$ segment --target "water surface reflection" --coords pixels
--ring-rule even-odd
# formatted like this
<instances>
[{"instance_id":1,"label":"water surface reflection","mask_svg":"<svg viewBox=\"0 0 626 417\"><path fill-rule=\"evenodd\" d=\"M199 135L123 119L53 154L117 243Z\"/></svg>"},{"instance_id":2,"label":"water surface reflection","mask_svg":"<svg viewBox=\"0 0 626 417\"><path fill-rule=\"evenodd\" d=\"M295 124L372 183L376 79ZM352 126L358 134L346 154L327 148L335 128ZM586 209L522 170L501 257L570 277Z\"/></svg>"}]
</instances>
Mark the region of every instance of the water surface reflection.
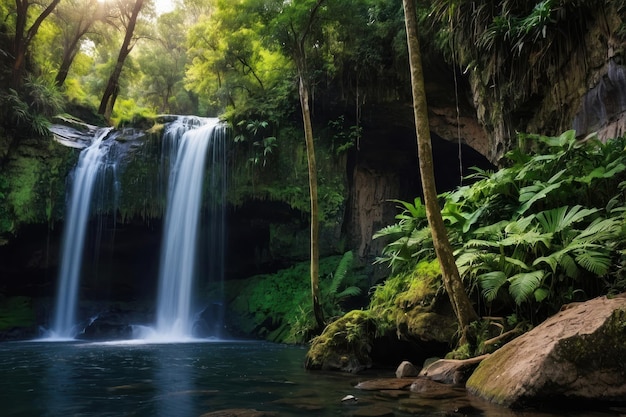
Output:
<instances>
[{"instance_id":1,"label":"water surface reflection","mask_svg":"<svg viewBox=\"0 0 626 417\"><path fill-rule=\"evenodd\" d=\"M474 406L471 416L498 417L619 416L619 410L600 412L554 412L550 413L516 412L488 405L459 393L458 398L430 399L406 392L392 395L357 390L353 386L361 380L370 379L375 375L352 375L305 371L302 365L305 352L303 348L264 343L222 342L151 344L139 342L94 344L74 341L54 343L30 342L14 342L0 343L0 415L7 417L53 416L58 417L112 416L143 417L198 417L210 412L234 408L245 408L274 412L281 416L351 416L358 410L381 406L398 417L463 415L454 412L460 403ZM360 398L356 403L346 404L340 401L347 394Z\"/></svg>"}]
</instances>

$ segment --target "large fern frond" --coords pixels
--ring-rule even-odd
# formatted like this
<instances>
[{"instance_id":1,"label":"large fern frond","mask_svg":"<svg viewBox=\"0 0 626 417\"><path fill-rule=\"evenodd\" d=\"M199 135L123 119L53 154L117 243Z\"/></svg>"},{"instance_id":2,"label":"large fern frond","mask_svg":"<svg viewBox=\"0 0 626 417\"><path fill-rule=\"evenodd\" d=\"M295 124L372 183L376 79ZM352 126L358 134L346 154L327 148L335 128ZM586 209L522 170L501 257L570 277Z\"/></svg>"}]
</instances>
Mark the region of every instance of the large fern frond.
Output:
<instances>
[{"instance_id":1,"label":"large fern frond","mask_svg":"<svg viewBox=\"0 0 626 417\"><path fill-rule=\"evenodd\" d=\"M516 304L520 305L524 302L529 300L534 293L541 285L545 274L545 270L536 270L534 271L526 272L514 275L507 280L510 282L509 291Z\"/></svg>"},{"instance_id":2,"label":"large fern frond","mask_svg":"<svg viewBox=\"0 0 626 417\"><path fill-rule=\"evenodd\" d=\"M598 276L603 276L607 274L612 264L610 256L608 253L604 252L588 250L589 251L582 251L578 253L575 259L577 263L581 265L584 269Z\"/></svg>"},{"instance_id":3,"label":"large fern frond","mask_svg":"<svg viewBox=\"0 0 626 417\"><path fill-rule=\"evenodd\" d=\"M348 271L352 265L353 257L352 251L349 251L344 254L339 262L335 271L330 285L328 290L330 295L333 296L337 293L340 286L343 282L346 277Z\"/></svg>"},{"instance_id":4,"label":"large fern frond","mask_svg":"<svg viewBox=\"0 0 626 417\"><path fill-rule=\"evenodd\" d=\"M544 232L558 233L585 219L592 214L597 213L599 209L591 209L583 208L579 204L570 208L565 206L541 212L536 215L536 219L542 227Z\"/></svg>"},{"instance_id":5,"label":"large fern frond","mask_svg":"<svg viewBox=\"0 0 626 417\"><path fill-rule=\"evenodd\" d=\"M488 302L492 301L496 299L500 290L507 282L507 278L505 273L501 271L492 271L487 273L479 275L478 277L482 290L483 295Z\"/></svg>"}]
</instances>

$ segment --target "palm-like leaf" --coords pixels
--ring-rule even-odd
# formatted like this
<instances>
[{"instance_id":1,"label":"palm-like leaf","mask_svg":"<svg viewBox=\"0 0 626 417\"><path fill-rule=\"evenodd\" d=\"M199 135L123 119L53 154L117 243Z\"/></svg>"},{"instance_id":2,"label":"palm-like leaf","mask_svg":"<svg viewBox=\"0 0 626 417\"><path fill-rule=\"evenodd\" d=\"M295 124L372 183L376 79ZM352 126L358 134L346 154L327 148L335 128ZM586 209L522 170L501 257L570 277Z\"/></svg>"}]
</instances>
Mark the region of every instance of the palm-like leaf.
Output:
<instances>
[{"instance_id":1,"label":"palm-like leaf","mask_svg":"<svg viewBox=\"0 0 626 417\"><path fill-rule=\"evenodd\" d=\"M560 188L564 181L557 181L557 179L567 170L563 169L556 174L545 183L539 182L533 184L525 187L520 190L519 202L522 203L517 212L520 215L524 213L536 202L547 197L551 192Z\"/></svg>"},{"instance_id":2,"label":"palm-like leaf","mask_svg":"<svg viewBox=\"0 0 626 417\"><path fill-rule=\"evenodd\" d=\"M510 283L509 291L517 305L529 300L534 293L541 285L546 272L542 270L536 270L517 274L507 279Z\"/></svg>"},{"instance_id":3,"label":"palm-like leaf","mask_svg":"<svg viewBox=\"0 0 626 417\"><path fill-rule=\"evenodd\" d=\"M575 259L578 264L588 271L598 276L604 276L609 270L612 264L610 255L605 250L604 252L596 250L586 250L578 253Z\"/></svg>"},{"instance_id":4,"label":"palm-like leaf","mask_svg":"<svg viewBox=\"0 0 626 417\"><path fill-rule=\"evenodd\" d=\"M598 212L598 209L586 209L579 205L570 208L566 206L538 213L536 217L544 232L554 233L558 233L585 219L590 215Z\"/></svg>"},{"instance_id":5,"label":"palm-like leaf","mask_svg":"<svg viewBox=\"0 0 626 417\"><path fill-rule=\"evenodd\" d=\"M507 278L505 273L501 271L492 271L487 273L483 274L478 277L482 290L483 295L488 302L492 301L496 299L500 290L507 282Z\"/></svg>"}]
</instances>

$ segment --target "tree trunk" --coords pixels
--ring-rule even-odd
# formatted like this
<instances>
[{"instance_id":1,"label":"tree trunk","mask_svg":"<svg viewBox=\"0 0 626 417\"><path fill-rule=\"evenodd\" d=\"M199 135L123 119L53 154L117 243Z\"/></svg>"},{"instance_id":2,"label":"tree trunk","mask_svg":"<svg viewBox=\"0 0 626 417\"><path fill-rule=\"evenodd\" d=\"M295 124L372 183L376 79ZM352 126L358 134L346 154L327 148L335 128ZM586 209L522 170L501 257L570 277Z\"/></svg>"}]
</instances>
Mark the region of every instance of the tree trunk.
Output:
<instances>
[{"instance_id":1,"label":"tree trunk","mask_svg":"<svg viewBox=\"0 0 626 417\"><path fill-rule=\"evenodd\" d=\"M104 115L106 119L109 119L117 97L117 93L119 90L119 81L125 60L133 49L132 39L137 19L140 11L143 6L144 0L136 0L130 17L126 29L125 37L119 52L116 64L109 78L98 110L98 114Z\"/></svg>"},{"instance_id":2,"label":"tree trunk","mask_svg":"<svg viewBox=\"0 0 626 417\"><path fill-rule=\"evenodd\" d=\"M438 204L434 176L431 140L428 121L428 117L417 22L415 0L403 0L409 57L416 129L420 172L428 221L431 231L435 250L441 269L444 285L457 318L461 335L460 344L465 343L467 338L468 324L479 318L468 297L458 271L453 253Z\"/></svg>"},{"instance_id":3,"label":"tree trunk","mask_svg":"<svg viewBox=\"0 0 626 417\"><path fill-rule=\"evenodd\" d=\"M299 92L304 128L307 156L310 193L310 208L311 212L310 229L310 270L311 290L313 310L316 322L319 328L323 328L324 324L324 318L323 311L320 300L319 279L319 221L318 204L317 173L313 134L309 104L309 90L303 74L299 75Z\"/></svg>"},{"instance_id":4,"label":"tree trunk","mask_svg":"<svg viewBox=\"0 0 626 417\"><path fill-rule=\"evenodd\" d=\"M53 0L45 8L35 19L30 27L26 30L28 18L28 11L32 3L28 0L15 0L16 8L16 29L13 44L13 54L14 60L12 70L11 85L14 89L18 89L22 83L22 79L26 63L26 53L31 42L37 33L42 23L50 14L61 0Z\"/></svg>"},{"instance_id":5,"label":"tree trunk","mask_svg":"<svg viewBox=\"0 0 626 417\"><path fill-rule=\"evenodd\" d=\"M299 87L299 93L305 137L307 157L310 195L310 273L312 304L314 315L318 328L323 329L325 322L319 288L319 216L318 203L317 172L310 104L310 93L308 80L306 50L306 42L316 18L318 12L325 0L317 0L315 4L308 12L306 22L298 31L292 22L290 29L293 43L291 53L297 68Z\"/></svg>"},{"instance_id":6,"label":"tree trunk","mask_svg":"<svg viewBox=\"0 0 626 417\"><path fill-rule=\"evenodd\" d=\"M78 38L74 40L73 39L70 46L65 48L63 54L62 61L56 76L55 79L55 83L58 87L62 87L67 77L72 63L78 51L78 42L80 38Z\"/></svg>"}]
</instances>

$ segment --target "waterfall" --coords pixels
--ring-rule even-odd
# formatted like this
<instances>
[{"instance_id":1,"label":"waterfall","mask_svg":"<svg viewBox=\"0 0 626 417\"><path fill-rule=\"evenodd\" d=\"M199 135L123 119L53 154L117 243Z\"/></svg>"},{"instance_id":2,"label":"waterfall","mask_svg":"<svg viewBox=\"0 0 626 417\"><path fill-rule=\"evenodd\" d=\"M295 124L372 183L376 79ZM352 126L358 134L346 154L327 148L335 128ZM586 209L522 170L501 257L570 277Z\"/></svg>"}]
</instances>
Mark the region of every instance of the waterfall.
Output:
<instances>
[{"instance_id":1,"label":"waterfall","mask_svg":"<svg viewBox=\"0 0 626 417\"><path fill-rule=\"evenodd\" d=\"M67 339L72 338L78 333L75 329L78 292L85 242L86 229L89 218L93 191L104 161L108 148L103 142L113 128L97 129L91 144L81 152L77 165L74 171L74 177L64 226L58 289L57 294L54 320L51 332L51 338Z\"/></svg>"},{"instance_id":2,"label":"waterfall","mask_svg":"<svg viewBox=\"0 0 626 417\"><path fill-rule=\"evenodd\" d=\"M162 158L169 158L169 181L165 223L160 258L159 283L157 306L156 340L175 341L189 339L193 336L192 300L197 257L205 264L214 262L222 266L222 259L214 259L224 255L199 254L197 250L199 235L203 189L205 175L210 175L208 200L215 200L223 201L223 187L216 186L216 182L223 181L224 175L220 171L224 163L215 159L220 154L224 157L223 128L217 119L212 119L189 117L180 117L169 126L164 137L163 150L170 149ZM215 228L221 230L221 242L217 243L218 251L223 249L223 216L210 213L208 233L215 234ZM205 167L208 152L211 166L207 173ZM166 164L162 161L162 170Z\"/></svg>"}]
</instances>

